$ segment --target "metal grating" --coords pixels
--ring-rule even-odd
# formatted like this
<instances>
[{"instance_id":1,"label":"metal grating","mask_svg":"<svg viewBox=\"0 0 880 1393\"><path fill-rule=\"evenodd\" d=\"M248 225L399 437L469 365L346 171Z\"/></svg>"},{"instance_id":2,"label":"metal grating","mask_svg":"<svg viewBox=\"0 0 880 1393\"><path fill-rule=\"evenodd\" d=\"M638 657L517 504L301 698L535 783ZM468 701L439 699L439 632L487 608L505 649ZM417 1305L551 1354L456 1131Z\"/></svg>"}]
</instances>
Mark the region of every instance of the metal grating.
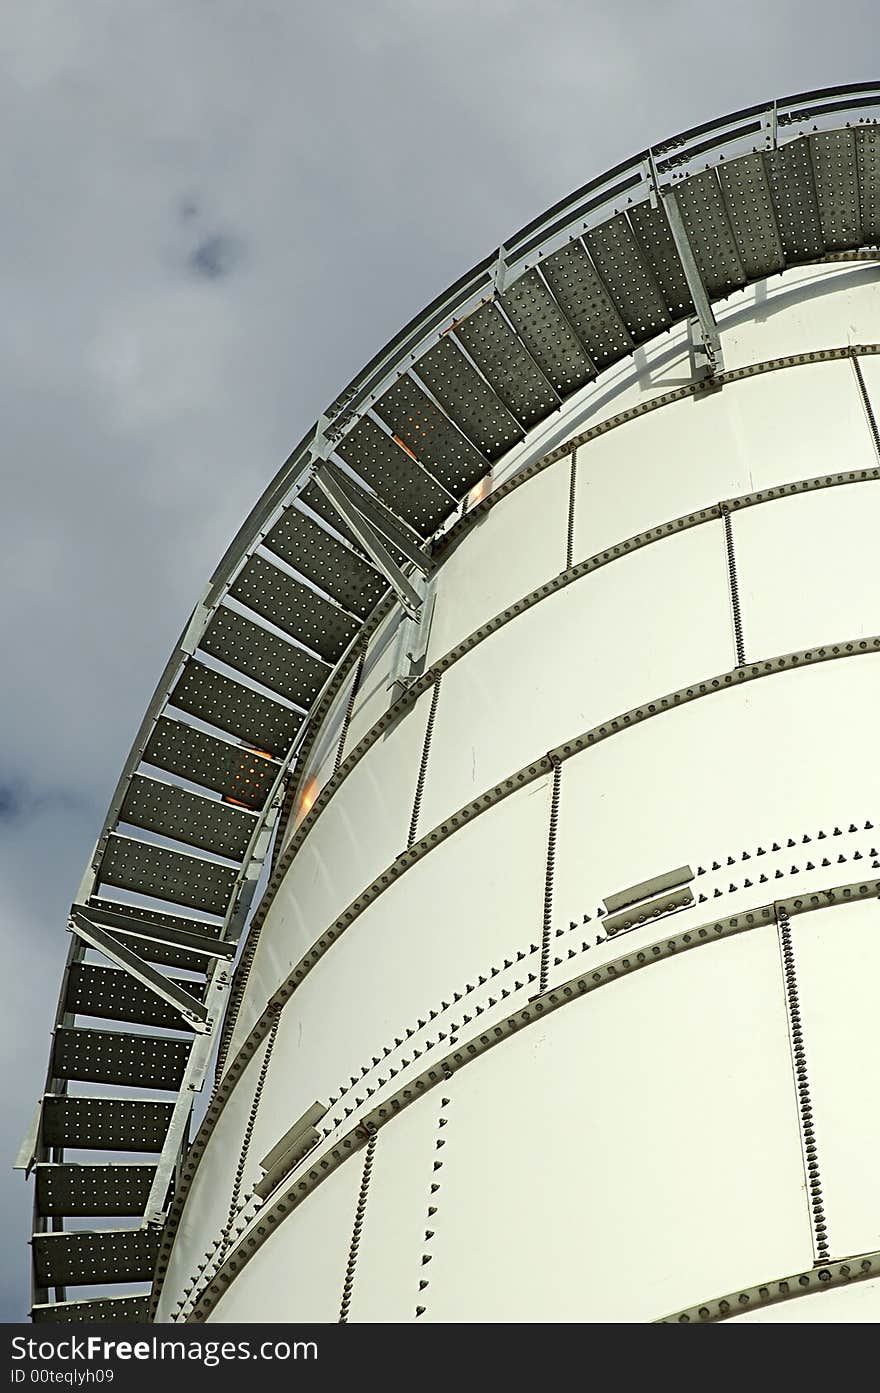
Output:
<instances>
[{"instance_id":1,"label":"metal grating","mask_svg":"<svg viewBox=\"0 0 880 1393\"><path fill-rule=\"evenodd\" d=\"M52 1071L55 1078L166 1090L178 1090L191 1046L191 1040L71 1027L56 1027L54 1041Z\"/></svg>"},{"instance_id":2,"label":"metal grating","mask_svg":"<svg viewBox=\"0 0 880 1393\"><path fill-rule=\"evenodd\" d=\"M116 1324L149 1323L150 1298L149 1293L142 1295L111 1296L90 1300L33 1305L31 1316L34 1323L87 1323Z\"/></svg>"},{"instance_id":3,"label":"metal grating","mask_svg":"<svg viewBox=\"0 0 880 1393\"><path fill-rule=\"evenodd\" d=\"M453 421L489 460L494 461L524 437L523 428L487 383L467 360L450 336L446 335L419 359L415 367L418 376Z\"/></svg>"},{"instance_id":4,"label":"metal grating","mask_svg":"<svg viewBox=\"0 0 880 1393\"><path fill-rule=\"evenodd\" d=\"M232 596L313 650L328 662L334 663L340 658L360 626L354 618L304 584L291 577L258 555L253 555L229 590Z\"/></svg>"},{"instance_id":5,"label":"metal grating","mask_svg":"<svg viewBox=\"0 0 880 1393\"><path fill-rule=\"evenodd\" d=\"M43 1098L42 1115L42 1140L47 1148L129 1151L143 1153L160 1152L171 1120L174 1103L150 1100L47 1094Z\"/></svg>"},{"instance_id":6,"label":"metal grating","mask_svg":"<svg viewBox=\"0 0 880 1393\"><path fill-rule=\"evenodd\" d=\"M671 317L674 322L691 314L694 309L683 268L677 254L665 213L646 202L630 209L629 218L635 237L656 280Z\"/></svg>"},{"instance_id":7,"label":"metal grating","mask_svg":"<svg viewBox=\"0 0 880 1393\"><path fill-rule=\"evenodd\" d=\"M880 127L871 126L858 128L856 134L857 159L862 237L866 244L877 245L880 241Z\"/></svg>"},{"instance_id":8,"label":"metal grating","mask_svg":"<svg viewBox=\"0 0 880 1393\"><path fill-rule=\"evenodd\" d=\"M157 1167L150 1164L126 1164L84 1165L43 1163L36 1166L36 1188L37 1210L40 1216L124 1216L143 1214Z\"/></svg>"},{"instance_id":9,"label":"metal grating","mask_svg":"<svg viewBox=\"0 0 880 1393\"><path fill-rule=\"evenodd\" d=\"M560 396L566 398L595 376L595 369L574 332L545 284L534 269L519 277L500 298L503 308L532 357Z\"/></svg>"},{"instance_id":10,"label":"metal grating","mask_svg":"<svg viewBox=\"0 0 880 1393\"><path fill-rule=\"evenodd\" d=\"M703 282L710 297L724 296L745 283L746 277L727 214L720 184L714 170L710 169L674 185L674 191L688 238Z\"/></svg>"},{"instance_id":11,"label":"metal grating","mask_svg":"<svg viewBox=\"0 0 880 1393\"><path fill-rule=\"evenodd\" d=\"M222 606L217 611L200 643L199 648L305 709L312 705L332 670L318 658L232 610Z\"/></svg>"},{"instance_id":12,"label":"metal grating","mask_svg":"<svg viewBox=\"0 0 880 1393\"><path fill-rule=\"evenodd\" d=\"M237 876L234 868L114 833L109 836L98 875L99 882L222 916L227 906Z\"/></svg>"},{"instance_id":13,"label":"metal grating","mask_svg":"<svg viewBox=\"0 0 880 1393\"><path fill-rule=\"evenodd\" d=\"M254 809L262 807L278 772L278 765L247 749L201 731L192 726L165 716L160 716L145 749L143 758L146 762L189 781L214 790Z\"/></svg>"},{"instance_id":14,"label":"metal grating","mask_svg":"<svg viewBox=\"0 0 880 1393\"><path fill-rule=\"evenodd\" d=\"M64 1009L73 1014L182 1031L192 1029L179 1011L124 970L83 961L70 963ZM201 999L204 993L203 983L187 979L176 982L194 997ZM139 945L128 940L125 945L139 952Z\"/></svg>"},{"instance_id":15,"label":"metal grating","mask_svg":"<svg viewBox=\"0 0 880 1393\"><path fill-rule=\"evenodd\" d=\"M263 545L324 591L351 613L365 619L388 588L385 579L357 553L334 537L298 507L294 506L286 509L264 539Z\"/></svg>"},{"instance_id":16,"label":"metal grating","mask_svg":"<svg viewBox=\"0 0 880 1393\"><path fill-rule=\"evenodd\" d=\"M151 1280L159 1250L160 1234L147 1229L128 1229L97 1232L80 1232L35 1234L32 1239L36 1285L42 1287L89 1285L110 1282Z\"/></svg>"},{"instance_id":17,"label":"metal grating","mask_svg":"<svg viewBox=\"0 0 880 1393\"><path fill-rule=\"evenodd\" d=\"M303 720L302 714L190 658L169 697L170 704L206 722L260 747L268 753L281 756L287 751Z\"/></svg>"},{"instance_id":18,"label":"metal grating","mask_svg":"<svg viewBox=\"0 0 880 1393\"><path fill-rule=\"evenodd\" d=\"M337 444L335 453L388 504L394 512L424 538L433 534L448 515L452 501L449 494L413 458L407 449L388 435L370 417L365 417ZM313 498L302 497L314 508ZM333 525L341 526L341 519Z\"/></svg>"},{"instance_id":19,"label":"metal grating","mask_svg":"<svg viewBox=\"0 0 880 1393\"><path fill-rule=\"evenodd\" d=\"M654 276L625 215L619 214L586 234L584 239L593 262L614 302L627 330L634 342L643 342L670 326L670 316Z\"/></svg>"},{"instance_id":20,"label":"metal grating","mask_svg":"<svg viewBox=\"0 0 880 1393\"><path fill-rule=\"evenodd\" d=\"M718 173L727 214L743 269L749 279L757 279L785 269L784 255L773 206L766 166L762 155L755 153L727 162L719 167Z\"/></svg>"},{"instance_id":21,"label":"metal grating","mask_svg":"<svg viewBox=\"0 0 880 1393\"><path fill-rule=\"evenodd\" d=\"M135 774L130 782L120 813L120 820L178 841L238 860L244 859L256 822L256 814L141 774Z\"/></svg>"},{"instance_id":22,"label":"metal grating","mask_svg":"<svg viewBox=\"0 0 880 1393\"><path fill-rule=\"evenodd\" d=\"M837 130L810 134L809 139L821 225L826 250L839 250L861 245L862 239L855 138L853 130Z\"/></svg>"},{"instance_id":23,"label":"metal grating","mask_svg":"<svg viewBox=\"0 0 880 1393\"><path fill-rule=\"evenodd\" d=\"M535 363L521 341L494 304L488 302L456 326L455 335L464 345L473 360L491 383L496 393L523 426L530 427L550 414L560 405L560 398Z\"/></svg>"},{"instance_id":24,"label":"metal grating","mask_svg":"<svg viewBox=\"0 0 880 1393\"><path fill-rule=\"evenodd\" d=\"M787 262L808 260L823 255L824 247L808 142L804 139L797 139L767 154L766 158L771 195Z\"/></svg>"},{"instance_id":25,"label":"metal grating","mask_svg":"<svg viewBox=\"0 0 880 1393\"><path fill-rule=\"evenodd\" d=\"M553 293L597 368L602 368L632 350L633 343L620 315L592 263L581 240L576 238L542 262L542 271Z\"/></svg>"},{"instance_id":26,"label":"metal grating","mask_svg":"<svg viewBox=\"0 0 880 1393\"><path fill-rule=\"evenodd\" d=\"M375 412L404 444L457 499L488 472L490 462L454 425L434 404L410 377L402 375L375 404Z\"/></svg>"},{"instance_id":27,"label":"metal grating","mask_svg":"<svg viewBox=\"0 0 880 1393\"><path fill-rule=\"evenodd\" d=\"M86 916L106 927L125 936L135 933L133 928L126 928L119 917L161 927L183 935L195 935L200 939L217 940L221 932L221 924L167 914L110 900L97 896L91 896L85 909ZM189 951L183 946L145 939L135 935L129 945L148 961L173 966L181 969L204 972L206 961L204 954Z\"/></svg>"}]
</instances>

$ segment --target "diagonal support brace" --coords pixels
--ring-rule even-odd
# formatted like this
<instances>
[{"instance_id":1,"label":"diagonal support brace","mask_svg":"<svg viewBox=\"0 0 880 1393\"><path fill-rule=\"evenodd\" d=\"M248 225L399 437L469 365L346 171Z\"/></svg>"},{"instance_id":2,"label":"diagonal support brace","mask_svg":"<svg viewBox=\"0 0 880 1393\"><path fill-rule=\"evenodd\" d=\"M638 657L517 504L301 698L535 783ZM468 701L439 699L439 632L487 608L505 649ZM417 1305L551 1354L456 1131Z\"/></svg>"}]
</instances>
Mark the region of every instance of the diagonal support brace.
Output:
<instances>
[{"instance_id":1,"label":"diagonal support brace","mask_svg":"<svg viewBox=\"0 0 880 1393\"><path fill-rule=\"evenodd\" d=\"M676 249L683 268L688 287L696 312L698 331L698 349L703 351L698 355L703 358L703 375L712 376L723 370L723 362L720 335L710 302L684 223L675 191L668 187L660 196Z\"/></svg>"},{"instance_id":2,"label":"diagonal support brace","mask_svg":"<svg viewBox=\"0 0 880 1393\"><path fill-rule=\"evenodd\" d=\"M210 1030L206 1005L149 964L136 953L76 910L72 910L68 925L69 931L75 934L84 942L116 963L155 994L177 1009L192 1028L198 1032L205 1033Z\"/></svg>"},{"instance_id":3,"label":"diagonal support brace","mask_svg":"<svg viewBox=\"0 0 880 1393\"><path fill-rule=\"evenodd\" d=\"M85 917L90 924L102 926L123 933L127 936L195 953L210 959L231 960L236 955L237 944L233 939L217 938L191 931L153 923L138 917L119 912L107 911L92 905L74 902L72 909Z\"/></svg>"},{"instance_id":4,"label":"diagonal support brace","mask_svg":"<svg viewBox=\"0 0 880 1393\"><path fill-rule=\"evenodd\" d=\"M424 575L429 569L430 558L407 528L375 497L368 494L329 462L324 462L314 473L315 482L334 507L370 558L392 587L410 618L418 620L423 598L402 571L385 544L386 540L396 548Z\"/></svg>"}]
</instances>

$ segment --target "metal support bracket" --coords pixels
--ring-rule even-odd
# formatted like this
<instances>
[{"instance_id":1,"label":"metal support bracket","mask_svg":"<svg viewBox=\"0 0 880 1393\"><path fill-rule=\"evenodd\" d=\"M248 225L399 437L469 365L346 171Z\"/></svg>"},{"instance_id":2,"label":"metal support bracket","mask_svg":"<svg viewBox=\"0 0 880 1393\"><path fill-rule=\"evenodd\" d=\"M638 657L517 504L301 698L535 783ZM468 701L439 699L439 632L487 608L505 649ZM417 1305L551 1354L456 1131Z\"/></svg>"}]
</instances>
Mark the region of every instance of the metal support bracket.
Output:
<instances>
[{"instance_id":1,"label":"metal support bracket","mask_svg":"<svg viewBox=\"0 0 880 1393\"><path fill-rule=\"evenodd\" d=\"M165 1203L171 1181L186 1144L186 1136L194 1095L202 1089L215 1040L215 1025L222 1015L224 998L229 989L230 975L226 967L217 964L208 984L204 1003L207 1015L207 1031L195 1035L159 1159L142 1221L142 1228L163 1226L165 1221Z\"/></svg>"},{"instance_id":2,"label":"metal support bracket","mask_svg":"<svg viewBox=\"0 0 880 1393\"><path fill-rule=\"evenodd\" d=\"M690 294L696 311L697 331L692 336L692 359L697 377L713 377L724 368L719 330L711 306L710 300L697 265L693 249L687 234L675 191L668 187L660 196L676 249L682 265Z\"/></svg>"},{"instance_id":3,"label":"metal support bracket","mask_svg":"<svg viewBox=\"0 0 880 1393\"><path fill-rule=\"evenodd\" d=\"M262 1199L266 1198L295 1166L322 1138L317 1126L326 1114L327 1108L317 1100L301 1116L260 1162L264 1174L254 1188L254 1193Z\"/></svg>"},{"instance_id":4,"label":"metal support bracket","mask_svg":"<svg viewBox=\"0 0 880 1393\"><path fill-rule=\"evenodd\" d=\"M778 105L775 99L763 118L762 124L766 132L765 141L767 150L775 150L778 146Z\"/></svg>"},{"instance_id":5,"label":"metal support bracket","mask_svg":"<svg viewBox=\"0 0 880 1393\"><path fill-rule=\"evenodd\" d=\"M339 514L377 568L385 577L397 595L403 607L412 618L418 617L422 601L418 591L393 558L383 539L387 540L423 574L429 569L430 559L409 529L374 496L368 494L329 462L325 460L315 472L315 482Z\"/></svg>"},{"instance_id":6,"label":"metal support bracket","mask_svg":"<svg viewBox=\"0 0 880 1393\"><path fill-rule=\"evenodd\" d=\"M492 273L494 293L498 297L507 289L514 279L511 275L509 266L506 257L506 250L503 245L499 247Z\"/></svg>"},{"instance_id":7,"label":"metal support bracket","mask_svg":"<svg viewBox=\"0 0 880 1393\"><path fill-rule=\"evenodd\" d=\"M162 999L180 1011L185 1020L198 1032L207 1032L207 1008L202 1002L153 967L118 939L87 919L81 912L72 909L67 928L91 947L97 950L121 967L130 975Z\"/></svg>"},{"instance_id":8,"label":"metal support bracket","mask_svg":"<svg viewBox=\"0 0 880 1393\"><path fill-rule=\"evenodd\" d=\"M82 915L93 925L102 925L138 939L163 944L212 958L229 960L235 956L236 946L234 942L164 925L150 923L146 920L123 913L104 910L88 904L73 903L72 910Z\"/></svg>"},{"instance_id":9,"label":"metal support bracket","mask_svg":"<svg viewBox=\"0 0 880 1393\"><path fill-rule=\"evenodd\" d=\"M428 578L419 576L413 578L421 596L421 608L417 617L406 615L399 626L395 641L395 648L386 685L391 694L391 705L397 700L412 682L423 674L436 600L436 574Z\"/></svg>"},{"instance_id":10,"label":"metal support bracket","mask_svg":"<svg viewBox=\"0 0 880 1393\"><path fill-rule=\"evenodd\" d=\"M282 780L277 789L255 838L240 874L223 929L223 937L218 946L225 945L230 957L234 956L271 846L273 834L283 805L288 781Z\"/></svg>"}]
</instances>

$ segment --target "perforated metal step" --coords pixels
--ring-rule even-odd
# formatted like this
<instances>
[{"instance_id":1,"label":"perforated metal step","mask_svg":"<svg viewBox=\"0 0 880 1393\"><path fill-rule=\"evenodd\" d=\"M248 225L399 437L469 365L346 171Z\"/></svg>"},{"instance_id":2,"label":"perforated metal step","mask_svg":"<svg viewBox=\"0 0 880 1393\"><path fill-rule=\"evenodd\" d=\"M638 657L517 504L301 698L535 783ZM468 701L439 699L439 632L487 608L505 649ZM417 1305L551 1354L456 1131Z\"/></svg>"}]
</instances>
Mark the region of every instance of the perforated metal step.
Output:
<instances>
[{"instance_id":1,"label":"perforated metal step","mask_svg":"<svg viewBox=\"0 0 880 1393\"><path fill-rule=\"evenodd\" d=\"M496 460L524 436L523 428L493 390L464 356L452 337L444 336L418 361L417 368L418 376L457 426L490 461Z\"/></svg>"},{"instance_id":2,"label":"perforated metal step","mask_svg":"<svg viewBox=\"0 0 880 1393\"><path fill-rule=\"evenodd\" d=\"M148 961L198 972L205 971L206 958L203 952L187 950L212 947L224 956L234 956L234 946L218 941L222 926L218 923L164 913L126 904L99 896L92 896L83 910L87 918L120 934L129 945ZM156 934L156 939L143 936L152 932ZM164 935L167 941L160 941Z\"/></svg>"},{"instance_id":3,"label":"perforated metal step","mask_svg":"<svg viewBox=\"0 0 880 1393\"><path fill-rule=\"evenodd\" d=\"M148 1164L70 1164L42 1163L36 1167L36 1192L38 1213L42 1216L123 1216L143 1214L156 1168Z\"/></svg>"},{"instance_id":4,"label":"perforated metal step","mask_svg":"<svg viewBox=\"0 0 880 1393\"><path fill-rule=\"evenodd\" d=\"M490 382L499 397L523 426L529 427L543 419L558 407L560 398L536 364L518 336L495 304L488 303L457 325L455 333L477 365Z\"/></svg>"},{"instance_id":5,"label":"perforated metal step","mask_svg":"<svg viewBox=\"0 0 880 1393\"><path fill-rule=\"evenodd\" d=\"M56 1303L37 1304L32 1308L31 1316L34 1323L75 1323L130 1324L147 1323L149 1319L149 1294L137 1295L111 1296L90 1300Z\"/></svg>"},{"instance_id":6,"label":"perforated metal step","mask_svg":"<svg viewBox=\"0 0 880 1393\"><path fill-rule=\"evenodd\" d=\"M581 240L576 238L542 262L542 271L556 299L596 367L602 368L632 349L633 342L614 303L591 261Z\"/></svg>"},{"instance_id":7,"label":"perforated metal step","mask_svg":"<svg viewBox=\"0 0 880 1393\"><path fill-rule=\"evenodd\" d=\"M141 774L134 774L120 812L121 821L197 848L240 861L244 857L256 824L256 815L248 811Z\"/></svg>"},{"instance_id":8,"label":"perforated metal step","mask_svg":"<svg viewBox=\"0 0 880 1393\"><path fill-rule=\"evenodd\" d=\"M404 447L387 434L371 418L365 417L336 446L336 454L354 470L399 517L425 538L435 531L448 514L452 501L449 495ZM303 493L303 501L319 513L330 507L322 493L310 486ZM331 522L340 531L341 519Z\"/></svg>"},{"instance_id":9,"label":"perforated metal step","mask_svg":"<svg viewBox=\"0 0 880 1393\"><path fill-rule=\"evenodd\" d=\"M856 137L860 211L863 239L867 244L880 245L880 127L870 126L856 129Z\"/></svg>"},{"instance_id":10,"label":"perforated metal step","mask_svg":"<svg viewBox=\"0 0 880 1393\"><path fill-rule=\"evenodd\" d=\"M176 904L219 915L225 911L236 876L234 868L133 838L114 833L108 839L99 874L100 882Z\"/></svg>"},{"instance_id":11,"label":"perforated metal step","mask_svg":"<svg viewBox=\"0 0 880 1393\"><path fill-rule=\"evenodd\" d=\"M808 140L800 139L791 142L767 154L766 159L772 200L787 263L803 261L820 256L825 251Z\"/></svg>"},{"instance_id":12,"label":"perforated metal step","mask_svg":"<svg viewBox=\"0 0 880 1393\"><path fill-rule=\"evenodd\" d=\"M277 775L279 765L240 745L208 734L182 721L163 715L158 720L145 749L144 758L147 763L214 791L254 809L262 806Z\"/></svg>"},{"instance_id":13,"label":"perforated metal step","mask_svg":"<svg viewBox=\"0 0 880 1393\"><path fill-rule=\"evenodd\" d=\"M749 278L767 276L784 268L784 253L772 201L766 163L762 154L756 153L725 163L718 172L726 209L743 267Z\"/></svg>"},{"instance_id":14,"label":"perforated metal step","mask_svg":"<svg viewBox=\"0 0 880 1393\"><path fill-rule=\"evenodd\" d=\"M136 1228L114 1230L35 1234L32 1239L35 1277L38 1286L43 1287L90 1285L126 1281L150 1281L159 1249L160 1235L150 1230Z\"/></svg>"},{"instance_id":15,"label":"perforated metal step","mask_svg":"<svg viewBox=\"0 0 880 1393\"><path fill-rule=\"evenodd\" d=\"M811 134L809 138L822 233L826 249L830 251L840 250L861 244L863 238L860 210L858 172L854 130L836 130Z\"/></svg>"},{"instance_id":16,"label":"perforated metal step","mask_svg":"<svg viewBox=\"0 0 880 1393\"><path fill-rule=\"evenodd\" d=\"M504 310L532 357L560 397L567 397L595 376L595 369L583 346L544 282L535 270L530 270L518 278L500 298Z\"/></svg>"},{"instance_id":17,"label":"perforated metal step","mask_svg":"<svg viewBox=\"0 0 880 1393\"><path fill-rule=\"evenodd\" d=\"M169 698L171 704L207 723L229 732L273 755L284 756L302 722L301 714L250 687L192 659L185 667Z\"/></svg>"},{"instance_id":18,"label":"perforated metal step","mask_svg":"<svg viewBox=\"0 0 880 1393\"><path fill-rule=\"evenodd\" d=\"M646 258L625 215L620 214L586 234L584 240L591 257L633 341L643 342L670 326L670 316L659 287Z\"/></svg>"},{"instance_id":19,"label":"perforated metal step","mask_svg":"<svg viewBox=\"0 0 880 1393\"><path fill-rule=\"evenodd\" d=\"M327 681L331 669L314 655L273 633L229 608L220 606L200 643L200 649L282 695L304 708L310 707Z\"/></svg>"},{"instance_id":20,"label":"perforated metal step","mask_svg":"<svg viewBox=\"0 0 880 1393\"><path fill-rule=\"evenodd\" d=\"M279 556L289 565L324 591L347 611L362 618L368 615L386 590L387 584L380 574L348 546L336 539L301 509L294 506L286 510L264 539L264 546Z\"/></svg>"},{"instance_id":21,"label":"perforated metal step","mask_svg":"<svg viewBox=\"0 0 880 1393\"><path fill-rule=\"evenodd\" d=\"M189 1028L181 1012L122 969L79 961L70 964L65 1005L67 1010L75 1015L140 1024L181 1031ZM199 1001L204 993L204 985L198 981L171 979ZM125 946L132 945L129 938Z\"/></svg>"},{"instance_id":22,"label":"perforated metal step","mask_svg":"<svg viewBox=\"0 0 880 1393\"><path fill-rule=\"evenodd\" d=\"M232 596L311 649L327 662L336 663L358 630L358 621L336 605L257 554L245 566L229 590Z\"/></svg>"},{"instance_id":23,"label":"perforated metal step","mask_svg":"<svg viewBox=\"0 0 880 1393\"><path fill-rule=\"evenodd\" d=\"M409 377L403 375L376 403L375 412L424 466L458 498L489 471L489 461L435 405L420 387Z\"/></svg>"},{"instance_id":24,"label":"perforated metal step","mask_svg":"<svg viewBox=\"0 0 880 1393\"><path fill-rule=\"evenodd\" d=\"M48 1094L43 1098L42 1117L43 1140L47 1148L82 1149L148 1153L161 1151L173 1110L173 1103L158 1100Z\"/></svg>"},{"instance_id":25,"label":"perforated metal step","mask_svg":"<svg viewBox=\"0 0 880 1393\"><path fill-rule=\"evenodd\" d=\"M716 171L710 169L688 179L676 187L675 194L689 241L704 284L711 298L723 296L746 283L746 274L741 262Z\"/></svg>"},{"instance_id":26,"label":"perforated metal step","mask_svg":"<svg viewBox=\"0 0 880 1393\"><path fill-rule=\"evenodd\" d=\"M190 1040L70 1027L57 1027L55 1032L52 1071L56 1078L175 1091L180 1085L191 1045Z\"/></svg>"},{"instance_id":27,"label":"perforated metal step","mask_svg":"<svg viewBox=\"0 0 880 1393\"><path fill-rule=\"evenodd\" d=\"M683 267L676 251L670 228L664 210L645 201L629 211L629 219L637 242L659 288L672 321L677 321L693 312L693 305Z\"/></svg>"}]
</instances>

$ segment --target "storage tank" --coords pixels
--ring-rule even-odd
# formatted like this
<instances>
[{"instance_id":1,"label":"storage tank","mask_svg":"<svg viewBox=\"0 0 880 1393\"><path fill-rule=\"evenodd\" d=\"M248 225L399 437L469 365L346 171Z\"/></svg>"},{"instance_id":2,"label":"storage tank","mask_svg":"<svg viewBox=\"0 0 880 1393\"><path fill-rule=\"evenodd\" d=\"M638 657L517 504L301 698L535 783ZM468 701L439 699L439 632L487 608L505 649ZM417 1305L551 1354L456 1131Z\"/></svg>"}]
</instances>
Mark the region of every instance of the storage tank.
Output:
<instances>
[{"instance_id":1,"label":"storage tank","mask_svg":"<svg viewBox=\"0 0 880 1393\"><path fill-rule=\"evenodd\" d=\"M33 1319L198 1321L854 1321L880 1318L876 992L880 962L880 774L873 751L880 698L880 526L879 87L870 85L802 95L738 113L644 151L538 218L437 300L366 367L306 436L247 520L206 588L154 695L70 914L72 940L44 1097L22 1163L36 1170Z\"/></svg>"}]
</instances>

